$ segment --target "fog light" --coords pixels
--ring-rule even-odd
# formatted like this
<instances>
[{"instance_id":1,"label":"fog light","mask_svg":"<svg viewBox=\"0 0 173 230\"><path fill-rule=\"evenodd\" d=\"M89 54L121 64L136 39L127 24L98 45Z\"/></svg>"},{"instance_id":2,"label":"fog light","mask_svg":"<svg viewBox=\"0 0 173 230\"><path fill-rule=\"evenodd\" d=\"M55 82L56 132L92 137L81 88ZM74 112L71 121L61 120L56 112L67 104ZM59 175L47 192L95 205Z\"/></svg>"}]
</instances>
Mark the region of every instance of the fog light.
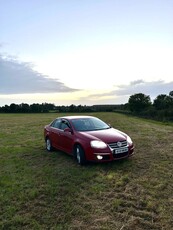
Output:
<instances>
[{"instance_id":1,"label":"fog light","mask_svg":"<svg viewBox=\"0 0 173 230\"><path fill-rule=\"evenodd\" d=\"M97 159L100 160L104 159L103 158L103 156L97 155Z\"/></svg>"}]
</instances>

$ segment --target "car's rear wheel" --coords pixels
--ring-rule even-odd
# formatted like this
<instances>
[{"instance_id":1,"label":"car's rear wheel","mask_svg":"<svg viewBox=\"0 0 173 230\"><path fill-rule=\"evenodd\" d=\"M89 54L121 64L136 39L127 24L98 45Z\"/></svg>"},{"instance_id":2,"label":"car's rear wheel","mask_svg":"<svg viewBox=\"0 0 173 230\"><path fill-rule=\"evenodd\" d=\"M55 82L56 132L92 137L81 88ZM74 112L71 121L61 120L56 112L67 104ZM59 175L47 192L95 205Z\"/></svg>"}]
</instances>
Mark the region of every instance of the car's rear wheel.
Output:
<instances>
[{"instance_id":1,"label":"car's rear wheel","mask_svg":"<svg viewBox=\"0 0 173 230\"><path fill-rule=\"evenodd\" d=\"M49 152L53 150L53 148L51 142L49 138L46 138L46 148L48 152L49 150Z\"/></svg>"},{"instance_id":2,"label":"car's rear wheel","mask_svg":"<svg viewBox=\"0 0 173 230\"><path fill-rule=\"evenodd\" d=\"M75 146L74 153L76 159L78 164L83 165L87 164L86 163L86 160L85 153L81 145L80 146L79 144Z\"/></svg>"}]
</instances>

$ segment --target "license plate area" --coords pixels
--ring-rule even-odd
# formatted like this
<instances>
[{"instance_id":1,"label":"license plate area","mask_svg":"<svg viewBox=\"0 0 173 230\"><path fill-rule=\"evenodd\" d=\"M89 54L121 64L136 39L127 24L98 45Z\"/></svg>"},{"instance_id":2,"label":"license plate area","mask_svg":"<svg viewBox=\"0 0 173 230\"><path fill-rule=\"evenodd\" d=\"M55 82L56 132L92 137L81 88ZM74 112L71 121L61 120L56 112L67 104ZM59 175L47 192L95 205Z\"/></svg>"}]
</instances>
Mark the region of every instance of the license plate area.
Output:
<instances>
[{"instance_id":1,"label":"license plate area","mask_svg":"<svg viewBox=\"0 0 173 230\"><path fill-rule=\"evenodd\" d=\"M123 148L114 149L113 151L113 154L118 154L128 152L128 147L125 147Z\"/></svg>"}]
</instances>

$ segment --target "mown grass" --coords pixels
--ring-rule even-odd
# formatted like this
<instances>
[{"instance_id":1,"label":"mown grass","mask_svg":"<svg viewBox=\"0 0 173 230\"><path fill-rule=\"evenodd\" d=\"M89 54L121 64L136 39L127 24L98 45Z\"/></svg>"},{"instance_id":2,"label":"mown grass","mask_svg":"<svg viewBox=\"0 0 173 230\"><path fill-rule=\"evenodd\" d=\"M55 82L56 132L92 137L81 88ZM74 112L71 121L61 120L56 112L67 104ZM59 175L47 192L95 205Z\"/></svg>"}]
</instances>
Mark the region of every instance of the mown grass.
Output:
<instances>
[{"instance_id":1,"label":"mown grass","mask_svg":"<svg viewBox=\"0 0 173 230\"><path fill-rule=\"evenodd\" d=\"M135 144L135 154L131 159L103 164L97 164L91 163L84 167L77 165L73 158L61 152L56 151L50 154L46 152L43 137L43 127L56 117L63 114L0 114L0 229L55 229L59 230L70 229L106 229L122 230L165 229L173 229L173 127L171 126L114 113L98 113L92 114L104 120L113 126L129 134L132 138Z\"/></svg>"}]
</instances>

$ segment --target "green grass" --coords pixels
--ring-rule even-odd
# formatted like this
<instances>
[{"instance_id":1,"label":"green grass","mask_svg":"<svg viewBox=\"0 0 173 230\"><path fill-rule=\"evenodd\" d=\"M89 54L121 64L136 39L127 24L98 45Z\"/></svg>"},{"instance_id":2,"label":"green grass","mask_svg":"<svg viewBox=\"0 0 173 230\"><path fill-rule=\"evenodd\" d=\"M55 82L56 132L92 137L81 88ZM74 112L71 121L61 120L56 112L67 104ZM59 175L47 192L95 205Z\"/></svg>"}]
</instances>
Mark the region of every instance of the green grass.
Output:
<instances>
[{"instance_id":1,"label":"green grass","mask_svg":"<svg viewBox=\"0 0 173 230\"><path fill-rule=\"evenodd\" d=\"M98 113L92 114L102 119L113 126L129 134L133 139L135 146L135 155L131 158L126 160L102 164L97 164L91 163L84 167L77 165L73 158L61 152L56 151L50 154L46 152L43 137L43 127L56 117L63 114L0 114L0 229L54 229L58 230L71 229L89 229L98 230L102 229L127 230L147 230L152 229L159 230L169 230L173 228L173 126L145 120L115 113Z\"/></svg>"}]
</instances>

